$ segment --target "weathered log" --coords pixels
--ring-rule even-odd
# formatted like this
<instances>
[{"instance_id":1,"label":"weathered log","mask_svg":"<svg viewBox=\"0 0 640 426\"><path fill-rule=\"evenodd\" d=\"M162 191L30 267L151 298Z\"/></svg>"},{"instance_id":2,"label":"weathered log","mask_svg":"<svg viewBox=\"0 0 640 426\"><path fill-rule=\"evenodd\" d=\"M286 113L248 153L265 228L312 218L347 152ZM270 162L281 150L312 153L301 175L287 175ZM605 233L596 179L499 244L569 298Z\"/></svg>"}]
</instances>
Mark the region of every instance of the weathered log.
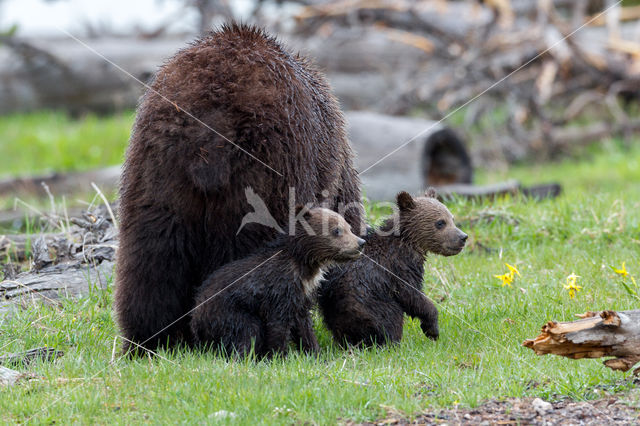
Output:
<instances>
[{"instance_id":1,"label":"weathered log","mask_svg":"<svg viewBox=\"0 0 640 426\"><path fill-rule=\"evenodd\" d=\"M610 357L614 357L603 362L605 366L614 370L627 371L640 361L640 310L618 311L605 310L600 312L587 312L577 316L582 319L570 322L559 322L551 321L543 326L540 335L533 339L528 339L523 342L523 346L530 348L538 355L551 354L567 357L573 359Z\"/></svg>"},{"instance_id":2,"label":"weathered log","mask_svg":"<svg viewBox=\"0 0 640 426\"><path fill-rule=\"evenodd\" d=\"M32 225L37 226L44 223L49 223L62 220L64 216L73 217L79 217L85 209L77 207L69 207L62 216L57 214L45 212L39 212L32 210L25 211L17 208L15 209L0 211L0 228L15 229L20 229L26 220L29 220Z\"/></svg>"},{"instance_id":3,"label":"weathered log","mask_svg":"<svg viewBox=\"0 0 640 426\"><path fill-rule=\"evenodd\" d=\"M186 40L182 39L143 40L103 39L81 42L63 35L60 39L33 39L17 40L13 38L5 40L5 46L0 46L0 107L0 113L47 108L62 108L75 113L90 111L106 112L134 107L144 87L134 79L146 82L162 61L185 44ZM104 58L114 62L131 74L132 78L107 62Z\"/></svg>"},{"instance_id":4,"label":"weathered log","mask_svg":"<svg viewBox=\"0 0 640 426\"><path fill-rule=\"evenodd\" d=\"M22 261L26 259L27 246L30 246L31 236L27 235L0 235L0 258L6 259L8 258L14 261Z\"/></svg>"},{"instance_id":5,"label":"weathered log","mask_svg":"<svg viewBox=\"0 0 640 426\"><path fill-rule=\"evenodd\" d=\"M30 271L20 273L0 282L0 315L10 310L12 305L34 301L55 304L60 297L78 297L87 295L94 289L105 289L112 280L115 254L118 245L117 236L117 228L110 213L110 208L104 205L100 205L90 211L85 212L79 217L71 217L68 223L73 225L66 227L64 234L49 237L34 235L32 244L33 260Z\"/></svg>"},{"instance_id":6,"label":"weathered log","mask_svg":"<svg viewBox=\"0 0 640 426\"><path fill-rule=\"evenodd\" d=\"M391 200L401 190L418 193L430 185L461 182L470 183L472 178L472 166L463 141L455 133L436 122L419 118L395 117L369 112L352 112L347 113L348 134L356 154L355 168L360 171L364 195L372 200Z\"/></svg>"},{"instance_id":7,"label":"weathered log","mask_svg":"<svg viewBox=\"0 0 640 426\"><path fill-rule=\"evenodd\" d=\"M57 196L82 192L92 192L92 188L91 183L94 183L104 191L109 191L115 189L120 173L120 166L114 166L106 168L78 172L66 173L52 173L38 176L17 178L7 178L0 180L0 196L20 196L31 195L45 197L48 195L43 184L47 186L50 192Z\"/></svg>"},{"instance_id":8,"label":"weathered log","mask_svg":"<svg viewBox=\"0 0 640 426\"><path fill-rule=\"evenodd\" d=\"M539 200L556 197L561 193L562 189L560 184L556 183L543 184L526 187L521 185L518 181L512 180L510 181L487 185L481 185L459 184L438 186L436 187L439 198L446 199L456 196L465 198L480 199L486 198L491 199L509 194L514 196L519 194L525 197Z\"/></svg>"},{"instance_id":9,"label":"weathered log","mask_svg":"<svg viewBox=\"0 0 640 426\"><path fill-rule=\"evenodd\" d=\"M438 185L456 183L471 183L473 173L471 161L464 142L455 132L434 121L418 118L392 116L370 112L352 111L346 114L349 137L356 153L356 169L362 171L371 167L371 171L367 170L361 176L365 193L371 200L390 200L401 190L408 190L416 193L431 185ZM119 177L120 167L115 166L110 168L79 173L59 174L29 178L8 179L0 182L0 195L10 195L31 194L46 195L41 183L45 182L52 193L58 195L73 192L80 189L89 189L90 182L95 182L104 189L114 188ZM0 212L0 222L18 220L24 218L24 213ZM396 149L399 150L376 164L380 160ZM0 238L0 254L4 247ZM401 146L412 138L414 139L403 147Z\"/></svg>"},{"instance_id":10,"label":"weathered log","mask_svg":"<svg viewBox=\"0 0 640 426\"><path fill-rule=\"evenodd\" d=\"M49 244L60 238L66 238L68 234L58 233L45 233L37 236L26 234L18 234L14 235L10 234L0 235L0 258L5 259L9 258L10 260L20 262L26 260L26 255L31 249L33 241L37 238L44 238L45 242Z\"/></svg>"},{"instance_id":11,"label":"weathered log","mask_svg":"<svg viewBox=\"0 0 640 426\"><path fill-rule=\"evenodd\" d=\"M77 298L88 295L93 289L100 290L106 289L113 276L114 263L110 261L105 261L96 266L77 263L52 265L36 272L24 272L14 279L0 282L0 316L9 312L13 306L35 302L47 304L55 304L59 298Z\"/></svg>"},{"instance_id":12,"label":"weathered log","mask_svg":"<svg viewBox=\"0 0 640 426\"><path fill-rule=\"evenodd\" d=\"M41 360L47 362L51 362L64 354L64 352L48 347L41 347L39 348L35 348L19 353L12 353L0 356L0 364L9 365L14 365L19 364L23 366L27 366L32 362L36 360Z\"/></svg>"}]
</instances>

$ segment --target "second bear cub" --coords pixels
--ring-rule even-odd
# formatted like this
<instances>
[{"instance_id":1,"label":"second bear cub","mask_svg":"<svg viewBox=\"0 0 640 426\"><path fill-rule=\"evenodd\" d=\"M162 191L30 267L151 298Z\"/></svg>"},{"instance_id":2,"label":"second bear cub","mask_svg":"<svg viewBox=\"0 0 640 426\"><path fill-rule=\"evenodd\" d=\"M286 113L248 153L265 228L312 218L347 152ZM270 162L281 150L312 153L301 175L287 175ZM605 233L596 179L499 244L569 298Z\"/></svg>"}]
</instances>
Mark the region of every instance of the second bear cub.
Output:
<instances>
[{"instance_id":1,"label":"second bear cub","mask_svg":"<svg viewBox=\"0 0 640 426\"><path fill-rule=\"evenodd\" d=\"M259 357L270 356L276 353L285 354L291 341L307 352L315 352L320 349L312 327L310 311L313 296L323 276L323 269L332 264L352 260L360 255L360 249L365 241L353 234L349 225L342 216L330 210L322 208L313 208L302 215L303 221L297 221L293 235L283 235L267 247L246 258L225 265L210 275L199 289L191 322L191 328L197 344L210 345L214 348L222 348L228 355L237 354L244 356L249 353L253 343L255 354ZM299 217L301 212L299 207L295 214Z\"/></svg>"},{"instance_id":2,"label":"second bear cub","mask_svg":"<svg viewBox=\"0 0 640 426\"><path fill-rule=\"evenodd\" d=\"M456 227L453 217L447 208L435 198L435 190L429 189L424 197L413 198L407 192L397 194L398 213L386 220L382 226L368 237L363 257L331 271L319 289L319 305L326 324L336 340L341 344L368 345L401 341L404 313L420 319L423 332L430 338L438 339L438 313L436 307L422 292L425 255L430 252L446 256L455 255L463 249L468 236Z\"/></svg>"}]
</instances>

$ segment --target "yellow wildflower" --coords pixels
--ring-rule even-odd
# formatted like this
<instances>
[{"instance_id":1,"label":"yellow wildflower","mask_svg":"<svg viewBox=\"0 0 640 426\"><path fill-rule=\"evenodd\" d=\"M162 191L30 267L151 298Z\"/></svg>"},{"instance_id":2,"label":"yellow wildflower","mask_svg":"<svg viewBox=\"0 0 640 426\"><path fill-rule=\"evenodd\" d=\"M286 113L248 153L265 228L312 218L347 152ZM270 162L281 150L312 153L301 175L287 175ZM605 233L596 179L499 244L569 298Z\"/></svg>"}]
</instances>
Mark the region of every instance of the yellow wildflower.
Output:
<instances>
[{"instance_id":1,"label":"yellow wildflower","mask_svg":"<svg viewBox=\"0 0 640 426\"><path fill-rule=\"evenodd\" d=\"M616 269L615 267L611 267L615 273L622 276L623 277L627 277L629 274L627 270L626 271L626 267L625 263L627 262L622 262L622 266L621 269Z\"/></svg>"},{"instance_id":2,"label":"yellow wildflower","mask_svg":"<svg viewBox=\"0 0 640 426\"><path fill-rule=\"evenodd\" d=\"M520 277L521 276L516 266L513 266L507 263L505 263L505 264L509 270L512 277L516 274Z\"/></svg>"},{"instance_id":3,"label":"yellow wildflower","mask_svg":"<svg viewBox=\"0 0 640 426\"><path fill-rule=\"evenodd\" d=\"M501 275L494 275L494 277L499 279L502 281L502 285L503 287L508 285L510 287L514 280L516 274L521 277L520 273L516 267L506 263L505 264L509 270L510 271Z\"/></svg>"},{"instance_id":4,"label":"yellow wildflower","mask_svg":"<svg viewBox=\"0 0 640 426\"><path fill-rule=\"evenodd\" d=\"M508 285L510 288L513 281L513 277L512 273L504 273L506 274L498 275L494 275L494 276L502 281L502 285L503 287Z\"/></svg>"},{"instance_id":5,"label":"yellow wildflower","mask_svg":"<svg viewBox=\"0 0 640 426\"><path fill-rule=\"evenodd\" d=\"M635 278L626 270L626 262L622 262L622 265L620 269L614 268L616 267L611 266L611 268L615 273L619 275L623 278L629 277L629 278L634 285L634 286L638 286L637 285Z\"/></svg>"},{"instance_id":6,"label":"yellow wildflower","mask_svg":"<svg viewBox=\"0 0 640 426\"><path fill-rule=\"evenodd\" d=\"M566 285L564 285L564 288L569 291L569 295L572 300L575 297L576 293L580 291L583 288L577 284L577 279L581 277L579 276L572 272L573 273L566 277Z\"/></svg>"}]
</instances>

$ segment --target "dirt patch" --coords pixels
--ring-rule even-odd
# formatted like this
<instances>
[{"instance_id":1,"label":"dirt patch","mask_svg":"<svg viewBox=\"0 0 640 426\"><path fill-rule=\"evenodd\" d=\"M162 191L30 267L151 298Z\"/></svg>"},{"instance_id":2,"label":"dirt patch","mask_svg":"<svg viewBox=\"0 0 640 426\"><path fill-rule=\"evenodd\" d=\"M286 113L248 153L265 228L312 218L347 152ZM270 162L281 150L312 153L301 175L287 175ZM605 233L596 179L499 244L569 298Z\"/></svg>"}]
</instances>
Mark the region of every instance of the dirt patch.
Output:
<instances>
[{"instance_id":1,"label":"dirt patch","mask_svg":"<svg viewBox=\"0 0 640 426\"><path fill-rule=\"evenodd\" d=\"M620 395L596 400L579 402L567 400L554 403L549 403L538 398L510 399L502 401L489 401L475 408L437 410L419 415L412 421L396 413L390 413L387 418L378 421L362 424L369 425L387 425L391 424L402 425L408 424L431 425L547 425L627 425L640 423L639 417L640 411L640 393L635 391L627 395Z\"/></svg>"}]
</instances>

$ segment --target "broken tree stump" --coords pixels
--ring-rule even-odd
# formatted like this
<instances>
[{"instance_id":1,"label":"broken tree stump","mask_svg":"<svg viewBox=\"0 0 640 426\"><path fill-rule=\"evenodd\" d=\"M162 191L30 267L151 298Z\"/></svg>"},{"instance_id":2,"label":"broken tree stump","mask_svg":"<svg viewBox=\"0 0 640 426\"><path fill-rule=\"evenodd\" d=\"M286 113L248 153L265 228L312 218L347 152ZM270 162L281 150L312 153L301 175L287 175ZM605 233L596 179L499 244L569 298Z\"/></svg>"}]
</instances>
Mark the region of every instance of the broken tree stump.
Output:
<instances>
[{"instance_id":1,"label":"broken tree stump","mask_svg":"<svg viewBox=\"0 0 640 426\"><path fill-rule=\"evenodd\" d=\"M526 339L522 345L533 350L539 355L552 354L567 357L572 359L614 357L603 362L605 366L613 370L627 371L640 361L640 310L620 311L605 310L600 312L588 312L578 315L581 319L570 322L559 322L551 321L543 326L540 334L534 339Z\"/></svg>"}]
</instances>

